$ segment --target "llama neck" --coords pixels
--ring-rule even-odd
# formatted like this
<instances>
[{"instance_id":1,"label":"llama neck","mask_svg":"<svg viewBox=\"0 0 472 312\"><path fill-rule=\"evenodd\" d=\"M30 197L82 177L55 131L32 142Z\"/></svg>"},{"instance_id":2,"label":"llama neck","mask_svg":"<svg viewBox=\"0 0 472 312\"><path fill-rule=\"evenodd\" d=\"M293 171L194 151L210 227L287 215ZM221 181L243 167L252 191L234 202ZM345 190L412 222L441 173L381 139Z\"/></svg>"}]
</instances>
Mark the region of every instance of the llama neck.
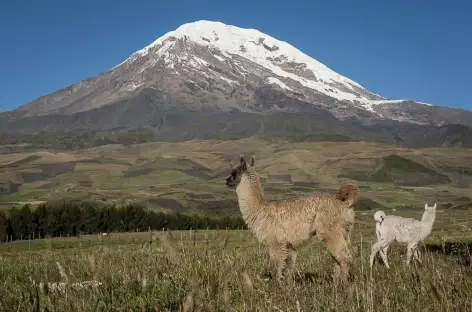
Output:
<instances>
[{"instance_id":1,"label":"llama neck","mask_svg":"<svg viewBox=\"0 0 472 312\"><path fill-rule=\"evenodd\" d=\"M434 221L436 218L436 212L434 211L426 211L423 213L423 217L421 218L421 222L424 226L428 228L432 228L433 226Z\"/></svg>"},{"instance_id":2,"label":"llama neck","mask_svg":"<svg viewBox=\"0 0 472 312\"><path fill-rule=\"evenodd\" d=\"M263 208L264 200L264 195L262 187L260 183L259 176L254 172L248 172L242 175L241 180L236 190L237 193L239 206L243 217L250 227L255 220L258 213Z\"/></svg>"}]
</instances>

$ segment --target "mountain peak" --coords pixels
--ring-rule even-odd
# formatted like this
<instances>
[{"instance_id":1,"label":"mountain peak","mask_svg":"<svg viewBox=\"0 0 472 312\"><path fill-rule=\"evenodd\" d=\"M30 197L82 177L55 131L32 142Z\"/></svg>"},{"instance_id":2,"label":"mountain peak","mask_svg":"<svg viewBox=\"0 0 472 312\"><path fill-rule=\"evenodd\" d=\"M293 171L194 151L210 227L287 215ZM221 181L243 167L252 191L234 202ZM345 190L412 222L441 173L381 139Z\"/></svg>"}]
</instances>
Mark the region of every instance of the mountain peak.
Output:
<instances>
[{"instance_id":1,"label":"mountain peak","mask_svg":"<svg viewBox=\"0 0 472 312\"><path fill-rule=\"evenodd\" d=\"M30 133L62 130L70 132L143 129L155 139L164 140L231 137L245 135L275 135L342 140L371 140L408 146L472 146L471 135L472 113L455 109L426 105L409 100L390 100L371 92L352 80L337 73L290 44L254 29L248 29L213 21L203 20L185 24L165 34L144 48L134 53L122 63L103 73L39 98L7 114L0 114L0 133Z\"/></svg>"},{"instance_id":2,"label":"mountain peak","mask_svg":"<svg viewBox=\"0 0 472 312\"><path fill-rule=\"evenodd\" d=\"M22 117L75 115L81 122L70 127L84 127L93 122L87 119L89 112L100 109L120 112L108 122L110 126L128 127L132 124L147 124L160 129L169 124L165 114L176 113L205 112L224 115L230 112L264 115L268 118L273 114L301 114L304 119L306 113L314 114L323 122L330 118L348 122L352 121L370 124L386 121L385 125L392 125L391 120L425 125L462 124L468 126L472 125L472 115L457 110L430 106L408 100L390 100L371 92L352 80L337 73L287 42L275 38L256 29L243 28L214 21L201 20L185 24L163 35L147 46L137 51L120 64L98 76L85 80L42 97L17 109L15 114ZM266 125L259 124L250 126L257 127L259 133L265 133ZM103 120L93 114L93 118L99 125ZM220 127L221 134L227 131L224 125ZM313 120L313 127L322 126ZM334 131L341 131L338 126Z\"/></svg>"},{"instance_id":3,"label":"mountain peak","mask_svg":"<svg viewBox=\"0 0 472 312\"><path fill-rule=\"evenodd\" d=\"M367 91L364 87L350 79L337 73L318 61L309 56L290 44L254 29L248 29L213 21L201 20L195 22L183 24L175 30L169 32L162 36L146 47L136 52L129 58L115 68L126 62L133 61L137 58L145 56L151 51L160 57L163 53L162 49L167 50L176 39L189 40L195 43L213 50L219 50L225 57L230 58L237 56L243 57L271 71L276 76L292 80L297 83L303 88L308 88L327 95L341 101L356 101L371 105L373 101L387 99ZM296 74L295 71L303 72L302 76Z\"/></svg>"}]
</instances>

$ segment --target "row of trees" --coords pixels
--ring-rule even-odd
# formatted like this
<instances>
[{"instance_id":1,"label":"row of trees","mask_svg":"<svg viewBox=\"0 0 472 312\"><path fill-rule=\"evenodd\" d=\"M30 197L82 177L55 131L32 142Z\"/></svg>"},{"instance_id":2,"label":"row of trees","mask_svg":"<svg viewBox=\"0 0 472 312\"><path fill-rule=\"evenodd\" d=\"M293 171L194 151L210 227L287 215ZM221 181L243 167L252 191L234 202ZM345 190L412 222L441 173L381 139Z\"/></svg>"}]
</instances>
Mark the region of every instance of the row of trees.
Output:
<instances>
[{"instance_id":1,"label":"row of trees","mask_svg":"<svg viewBox=\"0 0 472 312\"><path fill-rule=\"evenodd\" d=\"M111 206L97 207L87 203L64 203L59 205L43 204L33 211L28 204L20 208L12 208L7 215L0 210L0 241L38 238L48 236L54 237L63 236L74 236L80 234L90 234L106 232L146 231L149 227L154 230L168 229L173 230L204 229L208 228L213 229L238 229L245 228L245 224L241 217L214 217L191 214L158 212L145 210L142 206L130 204L122 207Z\"/></svg>"}]
</instances>

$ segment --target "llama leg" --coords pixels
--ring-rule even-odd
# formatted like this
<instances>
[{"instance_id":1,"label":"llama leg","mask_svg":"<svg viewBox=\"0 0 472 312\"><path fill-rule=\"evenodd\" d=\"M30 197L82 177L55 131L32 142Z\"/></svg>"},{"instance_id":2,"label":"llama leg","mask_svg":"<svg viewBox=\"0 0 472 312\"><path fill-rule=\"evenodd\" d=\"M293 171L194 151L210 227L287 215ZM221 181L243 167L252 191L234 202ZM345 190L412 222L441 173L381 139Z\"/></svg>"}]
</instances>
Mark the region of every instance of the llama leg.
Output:
<instances>
[{"instance_id":1,"label":"llama leg","mask_svg":"<svg viewBox=\"0 0 472 312\"><path fill-rule=\"evenodd\" d=\"M409 265L411 261L411 258L415 248L416 244L417 243L411 242L409 244L408 242L407 249L407 255L406 264Z\"/></svg>"},{"instance_id":2,"label":"llama leg","mask_svg":"<svg viewBox=\"0 0 472 312\"><path fill-rule=\"evenodd\" d=\"M384 249L383 247L383 251L386 256L388 251L389 246L388 244Z\"/></svg>"},{"instance_id":3,"label":"llama leg","mask_svg":"<svg viewBox=\"0 0 472 312\"><path fill-rule=\"evenodd\" d=\"M383 261L385 255L386 258L389 246L388 244L387 246L381 249L380 250L379 252ZM384 262L385 264L385 259Z\"/></svg>"},{"instance_id":4,"label":"llama leg","mask_svg":"<svg viewBox=\"0 0 472 312\"><path fill-rule=\"evenodd\" d=\"M287 277L288 275L291 279L295 276L294 275L293 273L296 260L297 253L296 252L294 249L289 249L288 251L288 255L286 263L287 273Z\"/></svg>"},{"instance_id":5,"label":"llama leg","mask_svg":"<svg viewBox=\"0 0 472 312\"><path fill-rule=\"evenodd\" d=\"M348 226L348 230L346 231L345 235L344 235L348 245L350 247L352 246L351 241L351 234L354 227L354 225L352 224Z\"/></svg>"},{"instance_id":6,"label":"llama leg","mask_svg":"<svg viewBox=\"0 0 472 312\"><path fill-rule=\"evenodd\" d=\"M421 254L417 245L415 245L414 250L414 251L413 255L416 260L420 263L422 263L421 258Z\"/></svg>"},{"instance_id":7,"label":"llama leg","mask_svg":"<svg viewBox=\"0 0 472 312\"><path fill-rule=\"evenodd\" d=\"M270 256L276 267L277 277L279 280L284 278L284 277L286 273L286 267L287 253L288 251L286 246L284 245L277 244L269 246L269 250Z\"/></svg>"},{"instance_id":8,"label":"llama leg","mask_svg":"<svg viewBox=\"0 0 472 312\"><path fill-rule=\"evenodd\" d=\"M389 266L387 258L387 253L389 246L388 244L387 246L381 249L380 252L381 257L386 267L389 268Z\"/></svg>"},{"instance_id":9,"label":"llama leg","mask_svg":"<svg viewBox=\"0 0 472 312\"><path fill-rule=\"evenodd\" d=\"M389 243L385 239L381 239L381 240L375 243L372 247L372 249L370 259L370 266L372 269L374 259L376 254L380 251L386 247L388 247ZM389 268L388 262L386 262L386 254L383 254L382 252L380 253L383 261L387 268Z\"/></svg>"},{"instance_id":10,"label":"llama leg","mask_svg":"<svg viewBox=\"0 0 472 312\"><path fill-rule=\"evenodd\" d=\"M323 239L323 241L328 249L329 249L335 261L334 268L334 272L333 279L336 284L339 280L344 284L348 283L349 271L349 267L352 261L352 256L346 240L343 235L335 234L334 235L328 236Z\"/></svg>"}]
</instances>

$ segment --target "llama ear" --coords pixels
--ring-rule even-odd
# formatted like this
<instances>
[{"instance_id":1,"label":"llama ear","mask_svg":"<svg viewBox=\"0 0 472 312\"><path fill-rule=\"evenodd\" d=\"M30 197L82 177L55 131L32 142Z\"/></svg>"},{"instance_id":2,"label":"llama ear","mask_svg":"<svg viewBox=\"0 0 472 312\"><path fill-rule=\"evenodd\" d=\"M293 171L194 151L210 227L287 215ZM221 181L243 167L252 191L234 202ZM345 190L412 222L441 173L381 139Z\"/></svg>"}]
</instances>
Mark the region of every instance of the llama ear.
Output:
<instances>
[{"instance_id":1,"label":"llama ear","mask_svg":"<svg viewBox=\"0 0 472 312\"><path fill-rule=\"evenodd\" d=\"M246 170L247 169L247 165L245 157L242 154L240 157L240 165L242 170Z\"/></svg>"},{"instance_id":2,"label":"llama ear","mask_svg":"<svg viewBox=\"0 0 472 312\"><path fill-rule=\"evenodd\" d=\"M425 211L428 207L428 204L426 202L425 205Z\"/></svg>"},{"instance_id":3,"label":"llama ear","mask_svg":"<svg viewBox=\"0 0 472 312\"><path fill-rule=\"evenodd\" d=\"M255 161L255 156L253 156L251 157L250 166L253 167L254 167Z\"/></svg>"},{"instance_id":4,"label":"llama ear","mask_svg":"<svg viewBox=\"0 0 472 312\"><path fill-rule=\"evenodd\" d=\"M435 203L433 207L434 211L436 209L437 205L437 203Z\"/></svg>"}]
</instances>

